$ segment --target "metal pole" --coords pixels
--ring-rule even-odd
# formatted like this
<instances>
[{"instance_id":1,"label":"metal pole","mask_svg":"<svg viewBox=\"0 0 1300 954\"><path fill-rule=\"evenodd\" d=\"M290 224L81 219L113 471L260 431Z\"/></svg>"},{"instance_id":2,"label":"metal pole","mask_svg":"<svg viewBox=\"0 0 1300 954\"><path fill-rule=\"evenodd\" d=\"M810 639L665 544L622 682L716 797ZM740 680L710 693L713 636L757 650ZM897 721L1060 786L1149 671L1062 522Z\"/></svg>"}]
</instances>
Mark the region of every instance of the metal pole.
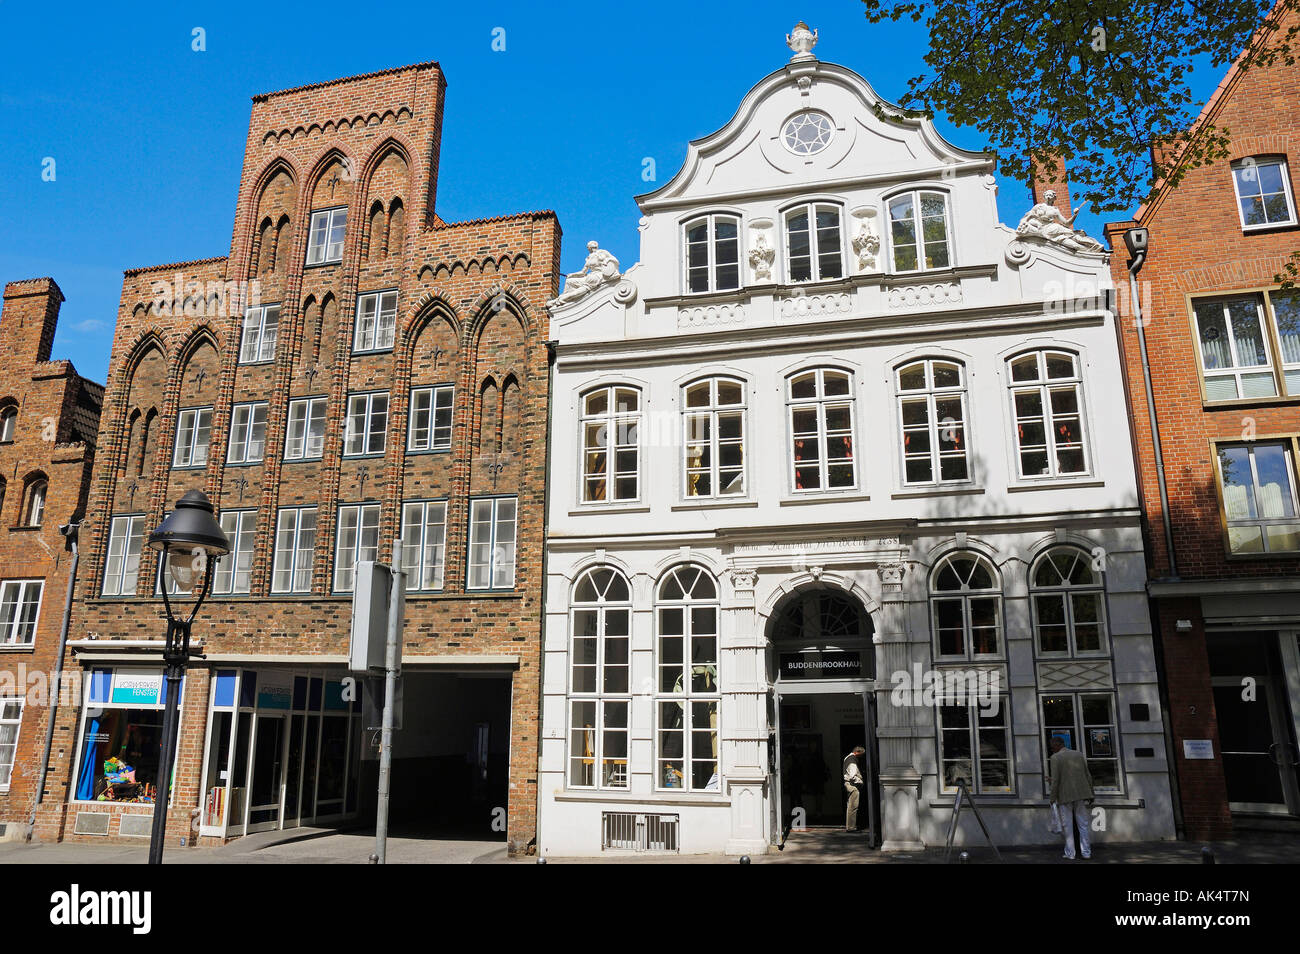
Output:
<instances>
[{"instance_id":1,"label":"metal pole","mask_svg":"<svg viewBox=\"0 0 1300 954\"><path fill-rule=\"evenodd\" d=\"M46 733L41 764L40 776L36 794L36 806L42 805L47 781L56 719L60 698L63 691L63 672L76 578L79 562L78 536L80 523L73 523L61 529L70 542L72 563L70 567L55 667L54 679L51 684ZM33 812L31 823L34 829L37 814ZM29 829L28 838L33 834Z\"/></svg>"},{"instance_id":2,"label":"metal pole","mask_svg":"<svg viewBox=\"0 0 1300 954\"><path fill-rule=\"evenodd\" d=\"M189 625L189 621L169 620L168 646L166 653L166 700L162 734L162 744L157 781L148 864L161 864L165 838L165 830L176 741L177 715L180 683L184 669Z\"/></svg>"},{"instance_id":3,"label":"metal pole","mask_svg":"<svg viewBox=\"0 0 1300 954\"><path fill-rule=\"evenodd\" d=\"M401 589L405 584L405 574L402 568L402 541L400 535L395 541L391 561L391 577L388 612L385 664L385 692L381 727L380 756L376 826L376 861L380 864L386 863L386 848L391 780L392 742L397 674L397 659L399 632L399 612Z\"/></svg>"}]
</instances>

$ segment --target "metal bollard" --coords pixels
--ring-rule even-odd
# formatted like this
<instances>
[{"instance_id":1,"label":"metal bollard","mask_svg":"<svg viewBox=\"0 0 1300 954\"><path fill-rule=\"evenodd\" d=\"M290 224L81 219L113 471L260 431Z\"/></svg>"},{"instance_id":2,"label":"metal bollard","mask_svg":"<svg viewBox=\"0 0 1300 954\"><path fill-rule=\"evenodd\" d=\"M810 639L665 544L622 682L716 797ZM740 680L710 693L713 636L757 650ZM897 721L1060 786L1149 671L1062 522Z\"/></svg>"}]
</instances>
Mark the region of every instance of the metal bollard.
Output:
<instances>
[{"instance_id":1,"label":"metal bollard","mask_svg":"<svg viewBox=\"0 0 1300 954\"><path fill-rule=\"evenodd\" d=\"M1216 860L1214 850L1209 846L1203 846L1201 850L1201 860L1202 864L1216 864Z\"/></svg>"},{"instance_id":2,"label":"metal bollard","mask_svg":"<svg viewBox=\"0 0 1300 954\"><path fill-rule=\"evenodd\" d=\"M544 857L537 857L536 864L542 865L547 864L547 859Z\"/></svg>"},{"instance_id":3,"label":"metal bollard","mask_svg":"<svg viewBox=\"0 0 1300 954\"><path fill-rule=\"evenodd\" d=\"M746 865L750 864L751 860L748 855L740 856L739 864Z\"/></svg>"},{"instance_id":4,"label":"metal bollard","mask_svg":"<svg viewBox=\"0 0 1300 954\"><path fill-rule=\"evenodd\" d=\"M968 864L970 861L970 857L969 852L965 851L961 851L959 855L958 862L960 864Z\"/></svg>"}]
</instances>

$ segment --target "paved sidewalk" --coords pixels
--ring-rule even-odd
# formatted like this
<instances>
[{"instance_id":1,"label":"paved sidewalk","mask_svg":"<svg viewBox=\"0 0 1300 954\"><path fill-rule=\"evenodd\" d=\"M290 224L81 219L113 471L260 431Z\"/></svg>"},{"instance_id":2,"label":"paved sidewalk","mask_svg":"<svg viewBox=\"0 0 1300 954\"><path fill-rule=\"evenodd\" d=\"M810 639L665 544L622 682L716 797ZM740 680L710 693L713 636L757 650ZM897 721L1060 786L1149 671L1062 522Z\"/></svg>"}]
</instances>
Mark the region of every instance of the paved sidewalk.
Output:
<instances>
[{"instance_id":1,"label":"paved sidewalk","mask_svg":"<svg viewBox=\"0 0 1300 954\"><path fill-rule=\"evenodd\" d=\"M215 848L168 847L164 857L167 864L366 864L374 846L373 830L301 829L256 833ZM791 833L783 849L751 857L754 864L943 864L943 849L888 854L868 848L864 837L826 828ZM396 830L387 842L389 864L536 864L536 857L507 857L504 842L431 836L426 833ZM1066 861L1059 847L1045 846L1001 849L1002 861L1011 864L1202 864L1202 842L1161 842L1117 845L1097 844L1091 861ZM147 859L147 842L137 845L85 844L73 843L28 845L20 842L0 842L0 864L143 864ZM1210 843L1218 864L1300 864L1300 835L1280 833L1245 833L1229 841ZM736 864L740 859L724 855L610 854L589 858L547 858L547 864ZM993 853L985 846L967 847L970 864L994 863Z\"/></svg>"}]
</instances>

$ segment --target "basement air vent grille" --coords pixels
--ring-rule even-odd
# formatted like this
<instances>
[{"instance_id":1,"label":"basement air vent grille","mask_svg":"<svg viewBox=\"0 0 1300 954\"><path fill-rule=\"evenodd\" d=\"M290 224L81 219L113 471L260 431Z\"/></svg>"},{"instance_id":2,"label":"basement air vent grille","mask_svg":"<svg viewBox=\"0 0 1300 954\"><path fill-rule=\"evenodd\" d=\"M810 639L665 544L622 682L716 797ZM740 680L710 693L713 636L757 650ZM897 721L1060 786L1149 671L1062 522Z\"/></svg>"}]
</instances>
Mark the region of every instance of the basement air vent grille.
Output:
<instances>
[{"instance_id":1,"label":"basement air vent grille","mask_svg":"<svg viewBox=\"0 0 1300 954\"><path fill-rule=\"evenodd\" d=\"M602 817L602 850L622 850L644 852L679 852L679 816L675 814L662 814L619 812L603 812Z\"/></svg>"},{"instance_id":2,"label":"basement air vent grille","mask_svg":"<svg viewBox=\"0 0 1300 954\"><path fill-rule=\"evenodd\" d=\"M97 835L108 835L109 822L111 815L105 812L77 812L74 828L74 834Z\"/></svg>"},{"instance_id":3,"label":"basement air vent grille","mask_svg":"<svg viewBox=\"0 0 1300 954\"><path fill-rule=\"evenodd\" d=\"M120 816L119 835L123 836L149 838L152 832L152 815L132 813Z\"/></svg>"}]
</instances>

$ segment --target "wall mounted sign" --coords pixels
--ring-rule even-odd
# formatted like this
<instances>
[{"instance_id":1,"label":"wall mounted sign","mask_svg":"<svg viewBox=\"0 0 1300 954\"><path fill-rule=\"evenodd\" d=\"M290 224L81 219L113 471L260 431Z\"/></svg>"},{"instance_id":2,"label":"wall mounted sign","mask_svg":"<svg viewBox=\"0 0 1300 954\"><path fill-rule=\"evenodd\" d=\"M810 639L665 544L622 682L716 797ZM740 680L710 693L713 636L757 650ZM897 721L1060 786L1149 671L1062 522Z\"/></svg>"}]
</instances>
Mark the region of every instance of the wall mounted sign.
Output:
<instances>
[{"instance_id":1,"label":"wall mounted sign","mask_svg":"<svg viewBox=\"0 0 1300 954\"><path fill-rule=\"evenodd\" d=\"M1208 739L1183 739L1184 757L1189 760L1210 760L1214 759L1213 741Z\"/></svg>"},{"instance_id":2,"label":"wall mounted sign","mask_svg":"<svg viewBox=\"0 0 1300 954\"><path fill-rule=\"evenodd\" d=\"M855 651L813 651L779 654L779 679L854 678L863 676L860 652Z\"/></svg>"}]
</instances>

